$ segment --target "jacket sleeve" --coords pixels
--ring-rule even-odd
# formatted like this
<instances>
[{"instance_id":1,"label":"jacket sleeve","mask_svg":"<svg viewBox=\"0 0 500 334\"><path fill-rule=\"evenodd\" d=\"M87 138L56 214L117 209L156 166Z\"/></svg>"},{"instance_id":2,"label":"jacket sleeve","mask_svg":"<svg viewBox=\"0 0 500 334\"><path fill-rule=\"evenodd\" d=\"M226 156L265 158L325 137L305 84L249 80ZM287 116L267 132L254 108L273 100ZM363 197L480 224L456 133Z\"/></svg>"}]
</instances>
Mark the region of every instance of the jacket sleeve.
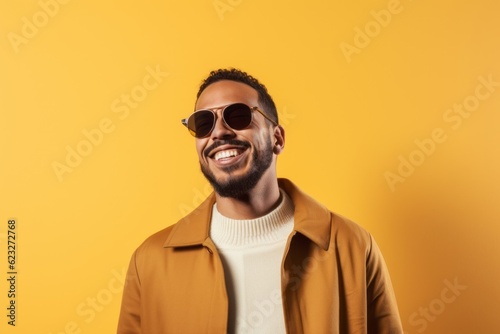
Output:
<instances>
[{"instance_id":1,"label":"jacket sleeve","mask_svg":"<svg viewBox=\"0 0 500 334\"><path fill-rule=\"evenodd\" d=\"M380 250L372 236L370 235L371 246L367 258L367 296L368 334L402 334L403 332L401 321L394 292L388 270Z\"/></svg>"},{"instance_id":2,"label":"jacket sleeve","mask_svg":"<svg viewBox=\"0 0 500 334\"><path fill-rule=\"evenodd\" d=\"M132 256L129 266L125 283L124 288L120 313L117 332L119 334L141 334L141 293L140 280L138 275L136 259L137 250Z\"/></svg>"}]
</instances>

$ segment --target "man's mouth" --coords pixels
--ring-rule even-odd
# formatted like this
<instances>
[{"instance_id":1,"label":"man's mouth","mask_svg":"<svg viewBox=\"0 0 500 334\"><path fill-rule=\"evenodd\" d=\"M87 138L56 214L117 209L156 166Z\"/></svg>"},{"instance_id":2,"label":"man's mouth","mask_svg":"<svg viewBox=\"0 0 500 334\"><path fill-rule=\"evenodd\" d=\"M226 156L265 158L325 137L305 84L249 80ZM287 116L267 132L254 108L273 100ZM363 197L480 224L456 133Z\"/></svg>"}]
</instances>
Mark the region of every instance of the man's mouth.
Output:
<instances>
[{"instance_id":1,"label":"man's mouth","mask_svg":"<svg viewBox=\"0 0 500 334\"><path fill-rule=\"evenodd\" d=\"M245 156L245 152L251 147L249 143L243 141L235 140L229 140L217 142L213 144L205 150L204 155L209 159L215 162L215 164L222 168L223 167L228 167L238 163Z\"/></svg>"},{"instance_id":2,"label":"man's mouth","mask_svg":"<svg viewBox=\"0 0 500 334\"><path fill-rule=\"evenodd\" d=\"M238 156L243 153L244 149L237 148L232 148L230 149L222 150L215 153L213 157L214 160L222 162Z\"/></svg>"}]
</instances>

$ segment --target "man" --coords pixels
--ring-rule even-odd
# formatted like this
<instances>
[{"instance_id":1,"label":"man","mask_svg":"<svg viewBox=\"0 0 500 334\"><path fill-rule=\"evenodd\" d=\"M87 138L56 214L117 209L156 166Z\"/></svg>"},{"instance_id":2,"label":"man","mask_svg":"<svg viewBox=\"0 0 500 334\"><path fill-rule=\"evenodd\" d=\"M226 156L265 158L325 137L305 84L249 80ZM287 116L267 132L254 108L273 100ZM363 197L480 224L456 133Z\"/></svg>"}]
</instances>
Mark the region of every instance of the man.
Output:
<instances>
[{"instance_id":1,"label":"man","mask_svg":"<svg viewBox=\"0 0 500 334\"><path fill-rule=\"evenodd\" d=\"M289 180L276 178L276 162L285 145L285 131L279 124L275 104L264 86L244 72L234 69L223 69L212 72L199 89L194 113L183 122L195 139L201 170L215 190L198 208L175 224L149 237L133 254L127 276L117 333L274 333L402 333L401 323L389 275L380 251L370 234L354 223L330 211L302 192Z\"/></svg>"}]
</instances>

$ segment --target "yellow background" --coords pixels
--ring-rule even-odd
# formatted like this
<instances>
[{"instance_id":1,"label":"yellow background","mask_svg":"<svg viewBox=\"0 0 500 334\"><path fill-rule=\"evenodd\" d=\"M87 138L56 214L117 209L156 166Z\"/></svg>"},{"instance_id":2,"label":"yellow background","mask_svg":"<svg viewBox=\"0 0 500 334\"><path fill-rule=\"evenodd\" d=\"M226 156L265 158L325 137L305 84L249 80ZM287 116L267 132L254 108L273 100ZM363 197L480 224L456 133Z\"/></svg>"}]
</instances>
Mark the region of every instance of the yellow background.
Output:
<instances>
[{"instance_id":1,"label":"yellow background","mask_svg":"<svg viewBox=\"0 0 500 334\"><path fill-rule=\"evenodd\" d=\"M211 69L233 66L247 71L266 84L278 107L287 136L286 150L279 159L279 175L294 180L301 188L334 211L352 218L371 232L378 241L390 269L406 333L500 333L500 251L499 247L500 185L500 87L499 4L493 0L471 1L388 0L366 1L267 1L263 0L133 1L2 1L0 5L0 203L1 277L7 274L6 234L8 218L17 219L18 272L17 327L7 326L7 281L3 277L0 284L1 333L115 333L123 284L119 281L133 251L148 235L171 224L197 205L210 190L199 170L193 139L179 121L191 113L198 85ZM88 154L58 178L53 164L66 164L67 151L78 147ZM411 173L390 186L385 173L398 173L401 157L419 162ZM445 121L450 107L479 100L469 117ZM434 129L441 129L445 140L428 147L430 155L419 155L416 141L430 140ZM89 148L84 133L99 128L101 122L108 122L107 132ZM121 98L134 92L140 99L126 116ZM144 91L143 80L153 86L149 71L162 71L154 89ZM474 99L481 78L497 83L488 89L481 85L482 100ZM446 284L459 283L461 290L452 295ZM442 291L455 298L443 303ZM428 318L419 313L430 309ZM341 51L349 44L351 53Z\"/></svg>"}]
</instances>

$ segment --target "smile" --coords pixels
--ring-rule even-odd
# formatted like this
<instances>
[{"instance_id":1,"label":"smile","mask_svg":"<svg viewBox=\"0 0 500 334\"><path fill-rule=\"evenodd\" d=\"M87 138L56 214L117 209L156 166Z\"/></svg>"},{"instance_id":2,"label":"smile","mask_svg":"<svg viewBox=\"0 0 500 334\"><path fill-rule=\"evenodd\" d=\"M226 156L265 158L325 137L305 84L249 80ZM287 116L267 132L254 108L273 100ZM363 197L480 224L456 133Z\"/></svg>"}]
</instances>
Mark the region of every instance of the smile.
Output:
<instances>
[{"instance_id":1,"label":"smile","mask_svg":"<svg viewBox=\"0 0 500 334\"><path fill-rule=\"evenodd\" d=\"M210 153L208 157L212 159L215 162L216 166L223 167L235 166L245 155L244 153L247 151L247 147L231 146L227 145L226 147L221 147L214 150Z\"/></svg>"},{"instance_id":2,"label":"smile","mask_svg":"<svg viewBox=\"0 0 500 334\"><path fill-rule=\"evenodd\" d=\"M241 150L235 149L230 149L226 150L223 150L215 153L214 158L216 161L225 160L229 158L235 157L241 154L242 152Z\"/></svg>"}]
</instances>

